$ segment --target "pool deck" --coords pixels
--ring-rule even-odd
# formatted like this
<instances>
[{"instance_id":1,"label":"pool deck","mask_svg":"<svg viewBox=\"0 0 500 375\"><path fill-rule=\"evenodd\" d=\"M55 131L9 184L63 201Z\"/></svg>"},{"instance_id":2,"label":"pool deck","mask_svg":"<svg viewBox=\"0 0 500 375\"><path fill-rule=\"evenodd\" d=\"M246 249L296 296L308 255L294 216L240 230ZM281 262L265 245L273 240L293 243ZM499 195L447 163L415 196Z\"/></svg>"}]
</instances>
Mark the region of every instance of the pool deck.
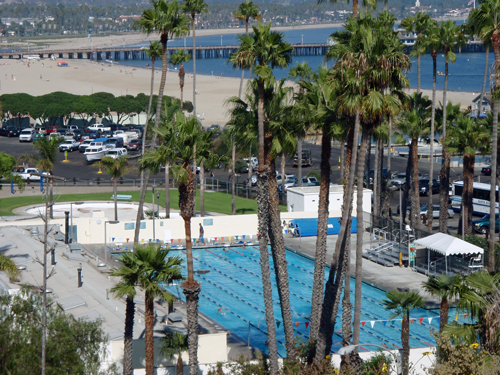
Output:
<instances>
[{"instance_id":1,"label":"pool deck","mask_svg":"<svg viewBox=\"0 0 500 375\"><path fill-rule=\"evenodd\" d=\"M422 283L428 280L427 276L414 271L410 268L400 267L386 267L375 263L367 259L363 259L362 267L363 273L362 277L364 281L386 291L395 290L402 287L406 287L413 291L419 291L428 303L434 304L438 302L437 300L422 291ZM297 252L305 255L313 259L315 258L316 244L317 236L305 237L293 237L289 235L285 235L285 246ZM328 265L331 262L338 236L330 234L327 238L327 250L326 261ZM351 234L351 266L350 270L351 276L355 276L356 244L356 234ZM363 236L363 249L370 248L370 233L366 232Z\"/></svg>"}]
</instances>

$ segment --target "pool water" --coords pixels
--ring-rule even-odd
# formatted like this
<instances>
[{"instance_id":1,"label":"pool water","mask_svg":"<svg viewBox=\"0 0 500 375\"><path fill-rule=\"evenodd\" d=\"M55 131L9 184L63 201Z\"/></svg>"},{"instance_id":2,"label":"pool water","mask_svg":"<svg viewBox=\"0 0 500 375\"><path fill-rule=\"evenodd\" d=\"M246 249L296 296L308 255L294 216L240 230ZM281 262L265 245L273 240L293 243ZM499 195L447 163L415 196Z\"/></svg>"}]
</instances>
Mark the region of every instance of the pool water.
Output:
<instances>
[{"instance_id":1,"label":"pool water","mask_svg":"<svg viewBox=\"0 0 500 375\"><path fill-rule=\"evenodd\" d=\"M203 248L193 249L194 270L211 270L205 274L195 274L195 279L201 283L199 306L200 311L246 342L250 336L250 344L262 351L266 352L267 329L262 289L261 271L259 258L261 253L255 245L245 247ZM387 346L392 349L401 347L401 327L400 318L396 317L396 321L388 321L393 314L385 309L381 302L385 297L385 292L363 282L362 293L362 312L361 321L366 323L361 326L360 342ZM290 291L290 299L295 337L301 336L307 339L309 334L308 328L313 281L314 265L313 261L301 255L287 250ZM415 320L410 327L410 347L425 347L435 345L435 341L431 335L430 328L439 329L439 310L415 309L410 314ZM273 290L273 298L279 354L286 356L285 341L278 295L275 281L273 261L270 256ZM336 352L341 346L341 304L340 306L334 332L332 351ZM184 296L178 286L166 286L167 290L184 300ZM171 250L168 256L179 256L185 261L185 250ZM351 278L351 300L354 304L354 279ZM187 277L187 269L184 261L183 275ZM327 267L325 274L325 283L329 271ZM421 323L419 318L424 318ZM430 323L428 318L433 318Z\"/></svg>"}]
</instances>

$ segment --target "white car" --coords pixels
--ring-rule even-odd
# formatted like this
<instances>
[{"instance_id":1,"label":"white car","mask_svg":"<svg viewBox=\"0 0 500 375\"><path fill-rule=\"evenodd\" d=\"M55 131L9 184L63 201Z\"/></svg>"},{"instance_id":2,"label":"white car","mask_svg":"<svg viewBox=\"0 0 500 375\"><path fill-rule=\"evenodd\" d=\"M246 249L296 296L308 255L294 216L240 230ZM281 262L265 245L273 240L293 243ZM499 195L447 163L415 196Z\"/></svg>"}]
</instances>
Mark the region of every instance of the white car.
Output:
<instances>
[{"instance_id":1,"label":"white car","mask_svg":"<svg viewBox=\"0 0 500 375\"><path fill-rule=\"evenodd\" d=\"M80 153L84 153L86 148L90 146L90 144L95 140L91 139L85 139L79 146L79 151Z\"/></svg>"},{"instance_id":2,"label":"white car","mask_svg":"<svg viewBox=\"0 0 500 375\"><path fill-rule=\"evenodd\" d=\"M16 167L12 169L12 174L21 177L21 179L26 180L34 181L38 181L40 180L40 176L32 176L29 174L34 173L40 173L44 175L49 175L48 173L40 171L39 168L19 166L21 167Z\"/></svg>"},{"instance_id":3,"label":"white car","mask_svg":"<svg viewBox=\"0 0 500 375\"><path fill-rule=\"evenodd\" d=\"M19 141L22 142L32 142L34 137L35 131L35 130L31 128L27 128L22 130L19 136Z\"/></svg>"},{"instance_id":4,"label":"white car","mask_svg":"<svg viewBox=\"0 0 500 375\"><path fill-rule=\"evenodd\" d=\"M438 205L433 205L433 207L432 214L434 219L439 218L440 214L440 206ZM427 206L425 205L421 207L420 215L422 219L424 215L427 215ZM453 218L455 214L453 210L449 208L448 209L448 218Z\"/></svg>"},{"instance_id":5,"label":"white car","mask_svg":"<svg viewBox=\"0 0 500 375\"><path fill-rule=\"evenodd\" d=\"M60 152L68 151L71 152L75 150L78 150L80 143L76 141L74 139L72 140L66 140L58 146Z\"/></svg>"},{"instance_id":6,"label":"white car","mask_svg":"<svg viewBox=\"0 0 500 375\"><path fill-rule=\"evenodd\" d=\"M116 148L108 150L105 156L112 157L110 158L116 159L122 156L126 156L128 153L126 148Z\"/></svg>"}]
</instances>

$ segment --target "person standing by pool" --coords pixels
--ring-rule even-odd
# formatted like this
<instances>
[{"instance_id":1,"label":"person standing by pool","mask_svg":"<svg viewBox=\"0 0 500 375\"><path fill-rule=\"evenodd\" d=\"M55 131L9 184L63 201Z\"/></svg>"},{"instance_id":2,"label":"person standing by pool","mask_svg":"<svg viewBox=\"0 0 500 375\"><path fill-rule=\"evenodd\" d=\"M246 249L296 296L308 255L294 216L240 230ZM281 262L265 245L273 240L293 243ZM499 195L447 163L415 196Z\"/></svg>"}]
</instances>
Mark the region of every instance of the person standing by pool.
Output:
<instances>
[{"instance_id":1,"label":"person standing by pool","mask_svg":"<svg viewBox=\"0 0 500 375\"><path fill-rule=\"evenodd\" d=\"M203 242L204 234L204 229L201 223L199 225L200 229L199 227L199 238L200 242Z\"/></svg>"}]
</instances>

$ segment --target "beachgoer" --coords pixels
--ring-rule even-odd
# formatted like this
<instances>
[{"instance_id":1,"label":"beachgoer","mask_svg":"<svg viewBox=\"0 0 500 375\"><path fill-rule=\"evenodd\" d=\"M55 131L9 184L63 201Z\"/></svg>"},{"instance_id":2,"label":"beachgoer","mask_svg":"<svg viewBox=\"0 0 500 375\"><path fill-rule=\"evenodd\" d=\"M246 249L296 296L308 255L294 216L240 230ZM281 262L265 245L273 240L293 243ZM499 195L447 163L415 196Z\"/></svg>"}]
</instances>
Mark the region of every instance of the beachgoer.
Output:
<instances>
[{"instance_id":1,"label":"beachgoer","mask_svg":"<svg viewBox=\"0 0 500 375\"><path fill-rule=\"evenodd\" d=\"M199 225L199 238L201 242L204 237L204 229L201 223Z\"/></svg>"}]
</instances>

